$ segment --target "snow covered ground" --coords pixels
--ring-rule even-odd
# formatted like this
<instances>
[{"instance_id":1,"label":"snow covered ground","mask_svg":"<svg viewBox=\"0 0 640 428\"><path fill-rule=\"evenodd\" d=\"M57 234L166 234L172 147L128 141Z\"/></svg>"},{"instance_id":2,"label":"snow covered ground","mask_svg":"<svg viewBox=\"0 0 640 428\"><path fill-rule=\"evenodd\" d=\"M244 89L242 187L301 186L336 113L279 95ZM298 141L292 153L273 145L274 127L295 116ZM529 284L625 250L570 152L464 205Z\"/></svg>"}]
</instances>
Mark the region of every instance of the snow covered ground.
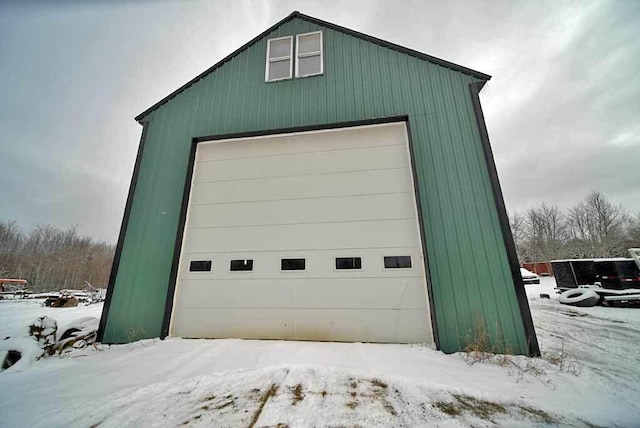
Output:
<instances>
[{"instance_id":1,"label":"snow covered ground","mask_svg":"<svg viewBox=\"0 0 640 428\"><path fill-rule=\"evenodd\" d=\"M551 290L552 299L540 299L539 293L553 288L553 279L543 278L542 284L527 286L538 337L546 360L517 357L469 364L464 355L444 355L425 346L237 340L146 340L130 344L78 350L64 356L44 358L23 371L0 373L0 427L175 426L181 425L233 427L388 426L577 426L640 426L640 309L606 308L576 308L560 305ZM101 305L73 308L44 308L30 302L0 302L0 338L21 333L24 326L42 314L57 319L61 326L76 318L100 315Z\"/></svg>"},{"instance_id":2,"label":"snow covered ground","mask_svg":"<svg viewBox=\"0 0 640 428\"><path fill-rule=\"evenodd\" d=\"M102 310L102 304L97 304L85 306L80 306L68 308L53 308L43 306L45 299L32 299L26 300L0 300L0 340L8 336L14 337L28 334L28 325L40 316L48 316L57 320L59 329L63 329L65 325L70 324L73 320L85 317L93 317L100 318Z\"/></svg>"}]
</instances>

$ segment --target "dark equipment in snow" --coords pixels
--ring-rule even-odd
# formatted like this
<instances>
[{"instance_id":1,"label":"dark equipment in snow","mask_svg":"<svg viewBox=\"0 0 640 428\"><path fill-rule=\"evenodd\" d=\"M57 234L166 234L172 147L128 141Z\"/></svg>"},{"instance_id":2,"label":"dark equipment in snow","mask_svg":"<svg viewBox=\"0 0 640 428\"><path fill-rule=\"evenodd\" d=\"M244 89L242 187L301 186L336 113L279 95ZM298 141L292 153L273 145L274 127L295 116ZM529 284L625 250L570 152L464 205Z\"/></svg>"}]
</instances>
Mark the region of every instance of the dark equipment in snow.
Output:
<instances>
[{"instance_id":1,"label":"dark equipment in snow","mask_svg":"<svg viewBox=\"0 0 640 428\"><path fill-rule=\"evenodd\" d=\"M640 270L633 259L617 258L612 258L604 259L585 259L559 260L551 262L554 270L557 289L564 290L572 289L587 285L600 285L603 289L610 290L620 290L640 288Z\"/></svg>"}]
</instances>

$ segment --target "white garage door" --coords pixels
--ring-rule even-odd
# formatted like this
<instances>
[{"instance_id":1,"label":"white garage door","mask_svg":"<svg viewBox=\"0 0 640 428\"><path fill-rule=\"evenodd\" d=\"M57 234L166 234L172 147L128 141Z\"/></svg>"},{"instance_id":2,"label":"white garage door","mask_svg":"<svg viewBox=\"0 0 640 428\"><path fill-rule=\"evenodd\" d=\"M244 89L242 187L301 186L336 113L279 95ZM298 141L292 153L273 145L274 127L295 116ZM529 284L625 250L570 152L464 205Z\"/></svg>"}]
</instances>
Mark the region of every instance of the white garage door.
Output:
<instances>
[{"instance_id":1,"label":"white garage door","mask_svg":"<svg viewBox=\"0 0 640 428\"><path fill-rule=\"evenodd\" d=\"M388 124L272 136L198 143L171 324L171 335L192 338L250 338L382 342L433 342L421 245L405 124Z\"/></svg>"}]
</instances>

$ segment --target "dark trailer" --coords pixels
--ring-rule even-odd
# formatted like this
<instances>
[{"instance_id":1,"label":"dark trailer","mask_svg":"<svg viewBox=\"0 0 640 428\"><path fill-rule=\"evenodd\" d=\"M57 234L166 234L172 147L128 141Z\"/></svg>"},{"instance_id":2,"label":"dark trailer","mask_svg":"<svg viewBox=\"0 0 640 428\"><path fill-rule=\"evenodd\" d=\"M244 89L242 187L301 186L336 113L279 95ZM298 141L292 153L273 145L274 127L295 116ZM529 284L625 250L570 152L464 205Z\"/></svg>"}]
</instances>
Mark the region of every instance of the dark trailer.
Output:
<instances>
[{"instance_id":1,"label":"dark trailer","mask_svg":"<svg viewBox=\"0 0 640 428\"><path fill-rule=\"evenodd\" d=\"M565 290L588 285L595 285L599 284L603 289L619 290L640 288L640 270L633 259L627 258L599 258L597 259L580 259L556 260L551 262L555 276L557 288L564 291Z\"/></svg>"}]
</instances>

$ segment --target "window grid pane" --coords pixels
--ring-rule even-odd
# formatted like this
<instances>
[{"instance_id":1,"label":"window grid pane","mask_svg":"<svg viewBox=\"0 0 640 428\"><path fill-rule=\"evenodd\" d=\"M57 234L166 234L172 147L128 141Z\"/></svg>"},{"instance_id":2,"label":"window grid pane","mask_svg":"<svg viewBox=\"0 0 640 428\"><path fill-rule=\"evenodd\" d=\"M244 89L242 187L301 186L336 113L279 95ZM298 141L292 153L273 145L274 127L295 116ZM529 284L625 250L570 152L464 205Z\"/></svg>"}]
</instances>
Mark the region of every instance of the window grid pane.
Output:
<instances>
[{"instance_id":1,"label":"window grid pane","mask_svg":"<svg viewBox=\"0 0 640 428\"><path fill-rule=\"evenodd\" d=\"M298 38L298 54L312 53L315 52L319 53L321 49L320 44L320 34L314 34L310 35L302 36Z\"/></svg>"},{"instance_id":2,"label":"window grid pane","mask_svg":"<svg viewBox=\"0 0 640 428\"><path fill-rule=\"evenodd\" d=\"M291 45L292 39L288 38L287 39L277 40L269 40L269 59L286 57L290 57L291 53Z\"/></svg>"},{"instance_id":3,"label":"window grid pane","mask_svg":"<svg viewBox=\"0 0 640 428\"><path fill-rule=\"evenodd\" d=\"M291 77L291 59L276 61L269 62L269 80L282 79Z\"/></svg>"},{"instance_id":4,"label":"window grid pane","mask_svg":"<svg viewBox=\"0 0 640 428\"><path fill-rule=\"evenodd\" d=\"M304 76L313 74L317 74L321 73L321 55L316 55L312 56L298 57L298 76Z\"/></svg>"}]
</instances>

